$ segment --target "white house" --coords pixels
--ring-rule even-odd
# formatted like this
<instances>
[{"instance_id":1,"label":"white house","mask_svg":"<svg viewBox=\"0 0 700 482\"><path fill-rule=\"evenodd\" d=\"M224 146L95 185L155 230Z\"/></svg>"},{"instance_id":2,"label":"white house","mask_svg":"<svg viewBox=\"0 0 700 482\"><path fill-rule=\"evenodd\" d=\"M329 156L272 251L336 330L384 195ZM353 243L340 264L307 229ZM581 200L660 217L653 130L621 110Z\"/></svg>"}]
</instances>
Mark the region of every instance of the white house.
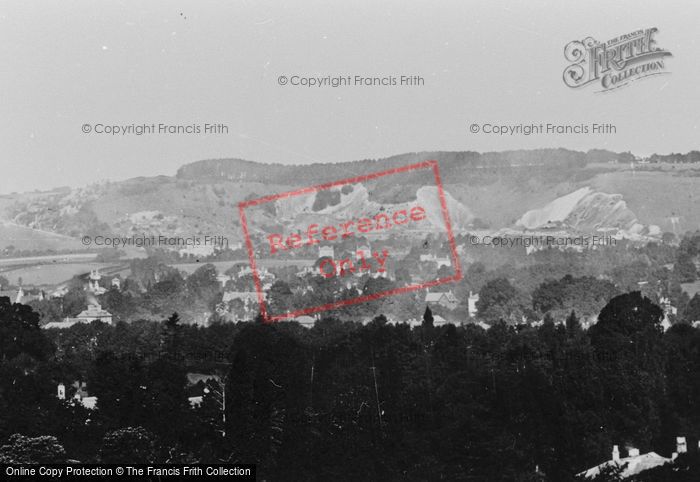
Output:
<instances>
[{"instance_id":1,"label":"white house","mask_svg":"<svg viewBox=\"0 0 700 482\"><path fill-rule=\"evenodd\" d=\"M622 468L621 477L623 479L629 478L646 470L661 466L673 462L678 455L687 452L686 437L676 437L677 447L676 451L671 458L666 458L661 456L654 452L649 452L641 455L637 448L628 448L628 453L627 457L621 457L620 451L618 445L613 445L612 455L612 459L582 472L576 476L582 476L588 479L595 479L605 469L609 467L617 466Z\"/></svg>"},{"instance_id":2,"label":"white house","mask_svg":"<svg viewBox=\"0 0 700 482\"><path fill-rule=\"evenodd\" d=\"M85 382L81 382L75 381L72 385L76 390L72 400L82 405L86 408L91 410L96 408L97 403L97 396L89 396L87 390ZM57 398L64 401L66 398L66 388L63 383L59 383L57 387Z\"/></svg>"},{"instance_id":3,"label":"white house","mask_svg":"<svg viewBox=\"0 0 700 482\"><path fill-rule=\"evenodd\" d=\"M327 257L332 258L334 258L334 250L333 246L320 246L319 248L319 252L318 257L321 258Z\"/></svg>"},{"instance_id":4,"label":"white house","mask_svg":"<svg viewBox=\"0 0 700 482\"><path fill-rule=\"evenodd\" d=\"M222 273L221 273L216 276L217 281L219 282L222 287L224 287L228 281L233 279L232 276L227 275Z\"/></svg>"},{"instance_id":5,"label":"white house","mask_svg":"<svg viewBox=\"0 0 700 482\"><path fill-rule=\"evenodd\" d=\"M98 295L106 292L105 288L101 287L99 283L101 279L101 276L98 269L93 269L95 270L91 270L88 280L88 284L87 291L91 292Z\"/></svg>"},{"instance_id":6,"label":"white house","mask_svg":"<svg viewBox=\"0 0 700 482\"><path fill-rule=\"evenodd\" d=\"M107 311L102 309L98 303L92 303L76 317L72 318L66 318L60 322L50 322L43 326L44 329L56 328L61 329L68 328L78 323L89 323L96 320L111 324L112 324L113 320L112 314Z\"/></svg>"},{"instance_id":7,"label":"white house","mask_svg":"<svg viewBox=\"0 0 700 482\"><path fill-rule=\"evenodd\" d=\"M468 300L468 310L469 316L473 318L477 315L478 311L476 305L476 304L479 300L479 294L477 293L472 293L470 290Z\"/></svg>"},{"instance_id":8,"label":"white house","mask_svg":"<svg viewBox=\"0 0 700 482\"><path fill-rule=\"evenodd\" d=\"M436 264L438 269L442 266L451 267L452 263L449 257L439 257L432 253L430 254L424 254L420 255L420 262L432 262Z\"/></svg>"},{"instance_id":9,"label":"white house","mask_svg":"<svg viewBox=\"0 0 700 482\"><path fill-rule=\"evenodd\" d=\"M312 328L314 325L316 320L312 317L307 315L303 315L298 317L293 320L297 322L301 325L306 328Z\"/></svg>"},{"instance_id":10,"label":"white house","mask_svg":"<svg viewBox=\"0 0 700 482\"><path fill-rule=\"evenodd\" d=\"M199 257L206 257L214 254L216 248L212 245L208 245L202 244L203 245L188 246L179 250L178 252L181 257L187 257L191 256L196 258Z\"/></svg>"}]
</instances>

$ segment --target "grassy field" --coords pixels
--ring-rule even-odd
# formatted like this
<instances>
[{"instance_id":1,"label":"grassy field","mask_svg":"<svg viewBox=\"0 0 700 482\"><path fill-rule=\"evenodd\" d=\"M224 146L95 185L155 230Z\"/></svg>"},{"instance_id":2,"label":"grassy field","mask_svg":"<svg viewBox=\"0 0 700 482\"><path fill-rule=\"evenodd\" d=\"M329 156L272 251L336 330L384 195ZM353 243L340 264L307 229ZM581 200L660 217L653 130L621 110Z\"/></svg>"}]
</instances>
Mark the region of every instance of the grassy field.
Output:
<instances>
[{"instance_id":1,"label":"grassy field","mask_svg":"<svg viewBox=\"0 0 700 482\"><path fill-rule=\"evenodd\" d=\"M46 231L37 230L7 222L0 222L0 250L13 245L16 249L23 250L45 250L49 249L60 250L73 250L77 251L85 249L80 240L66 236Z\"/></svg>"},{"instance_id":2,"label":"grassy field","mask_svg":"<svg viewBox=\"0 0 700 482\"><path fill-rule=\"evenodd\" d=\"M4 266L0 259L0 275L4 276L11 284L18 285L20 277L23 285L56 285L69 280L74 276L87 273L94 269L98 269L104 274L109 271L109 276L117 275L114 271L115 263L80 262L66 263L67 262L46 263L43 256L40 264L36 258L27 258L28 263L17 266L18 259L12 260L13 264ZM269 267L295 265L300 267L311 266L317 260L311 259L299 259L295 260L258 260L257 267ZM242 259L233 261L221 261L212 263L219 273L223 273L234 265L242 265L249 266L249 259ZM203 265L208 263L203 262L195 263L172 264L172 266L190 275ZM118 271L122 277L130 275L128 267Z\"/></svg>"},{"instance_id":3,"label":"grassy field","mask_svg":"<svg viewBox=\"0 0 700 482\"><path fill-rule=\"evenodd\" d=\"M679 232L692 231L700 228L700 177L690 176L685 173L679 173L675 171L627 171L608 173L595 177L590 184L592 188L605 192L622 194L628 206L637 216L642 224L656 224L664 231L674 232L670 219L673 215L679 217Z\"/></svg>"},{"instance_id":4,"label":"grassy field","mask_svg":"<svg viewBox=\"0 0 700 482\"><path fill-rule=\"evenodd\" d=\"M60 264L44 264L11 269L4 271L0 271L0 275L8 279L11 284L19 285L19 278L22 278L22 284L27 285L56 285L69 280L76 275L87 273L96 268L102 269L111 265L102 263L66 263Z\"/></svg>"}]
</instances>

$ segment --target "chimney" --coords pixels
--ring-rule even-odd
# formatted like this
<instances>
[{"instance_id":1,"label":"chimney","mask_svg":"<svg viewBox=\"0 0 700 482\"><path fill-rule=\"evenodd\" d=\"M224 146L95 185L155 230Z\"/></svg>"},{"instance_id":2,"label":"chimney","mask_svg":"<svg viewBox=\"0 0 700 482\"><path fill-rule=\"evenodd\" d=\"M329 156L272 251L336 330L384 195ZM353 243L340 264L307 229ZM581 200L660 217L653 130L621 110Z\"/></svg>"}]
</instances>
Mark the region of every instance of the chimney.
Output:
<instances>
[{"instance_id":1,"label":"chimney","mask_svg":"<svg viewBox=\"0 0 700 482\"><path fill-rule=\"evenodd\" d=\"M628 450L628 456L631 457L638 457L640 454L639 449L630 447Z\"/></svg>"},{"instance_id":2,"label":"chimney","mask_svg":"<svg viewBox=\"0 0 700 482\"><path fill-rule=\"evenodd\" d=\"M687 453L687 447L686 438L684 437L678 437L676 438L677 444L677 449L676 451L678 454Z\"/></svg>"},{"instance_id":3,"label":"chimney","mask_svg":"<svg viewBox=\"0 0 700 482\"><path fill-rule=\"evenodd\" d=\"M618 463L620 462L620 454L618 445L614 445L613 447L612 456L612 461Z\"/></svg>"}]
</instances>

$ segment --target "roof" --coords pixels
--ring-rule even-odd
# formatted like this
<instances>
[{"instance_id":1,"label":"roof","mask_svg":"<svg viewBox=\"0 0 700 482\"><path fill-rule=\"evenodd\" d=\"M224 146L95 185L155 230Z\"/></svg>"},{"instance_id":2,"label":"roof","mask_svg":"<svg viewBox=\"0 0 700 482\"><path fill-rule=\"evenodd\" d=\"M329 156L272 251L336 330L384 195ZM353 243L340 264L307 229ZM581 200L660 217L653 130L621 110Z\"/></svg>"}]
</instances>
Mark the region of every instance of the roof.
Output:
<instances>
[{"instance_id":1,"label":"roof","mask_svg":"<svg viewBox=\"0 0 700 482\"><path fill-rule=\"evenodd\" d=\"M690 283L682 283L681 286L682 291L686 292L691 299L694 295L700 293L700 280L694 282Z\"/></svg>"},{"instance_id":2,"label":"roof","mask_svg":"<svg viewBox=\"0 0 700 482\"><path fill-rule=\"evenodd\" d=\"M315 319L310 316L302 316L295 318L295 322L296 321L302 325L314 325L315 323Z\"/></svg>"},{"instance_id":3,"label":"roof","mask_svg":"<svg viewBox=\"0 0 700 482\"><path fill-rule=\"evenodd\" d=\"M211 379L215 380L220 383L220 377L214 374L194 373L187 373L187 379L188 385L196 385L199 381L206 382Z\"/></svg>"},{"instance_id":4,"label":"roof","mask_svg":"<svg viewBox=\"0 0 700 482\"><path fill-rule=\"evenodd\" d=\"M76 318L102 318L111 317L112 314L102 309L99 304L95 305L93 304L89 304L87 309L81 312Z\"/></svg>"},{"instance_id":5,"label":"roof","mask_svg":"<svg viewBox=\"0 0 700 482\"><path fill-rule=\"evenodd\" d=\"M434 261L438 263L444 263L446 262L451 264L451 259L447 256L438 256L434 254L430 253L432 254L421 254L419 258L421 262L422 261Z\"/></svg>"},{"instance_id":6,"label":"roof","mask_svg":"<svg viewBox=\"0 0 700 482\"><path fill-rule=\"evenodd\" d=\"M80 401L83 406L88 409L93 409L96 407L98 399L96 396L85 396L87 397L82 397Z\"/></svg>"},{"instance_id":7,"label":"roof","mask_svg":"<svg viewBox=\"0 0 700 482\"><path fill-rule=\"evenodd\" d=\"M243 300L247 299L257 301L257 292L243 292L231 291L227 291L223 293L222 301L227 302L236 299L243 299Z\"/></svg>"},{"instance_id":8,"label":"roof","mask_svg":"<svg viewBox=\"0 0 700 482\"><path fill-rule=\"evenodd\" d=\"M45 329L58 328L58 329L69 328L75 324L80 322L80 320L73 318L68 318L63 321L59 322L49 322L41 327Z\"/></svg>"},{"instance_id":9,"label":"roof","mask_svg":"<svg viewBox=\"0 0 700 482\"><path fill-rule=\"evenodd\" d=\"M450 302L457 302L457 299L451 291L446 292L430 292L426 293L425 302L438 302L444 297Z\"/></svg>"},{"instance_id":10,"label":"roof","mask_svg":"<svg viewBox=\"0 0 700 482\"><path fill-rule=\"evenodd\" d=\"M627 478L640 473L646 470L660 466L671 462L671 459L665 458L653 452L637 456L621 458L619 462L608 461L576 475L582 475L587 478L596 478L604 468L610 467L615 464L625 467L621 474L621 478Z\"/></svg>"}]
</instances>

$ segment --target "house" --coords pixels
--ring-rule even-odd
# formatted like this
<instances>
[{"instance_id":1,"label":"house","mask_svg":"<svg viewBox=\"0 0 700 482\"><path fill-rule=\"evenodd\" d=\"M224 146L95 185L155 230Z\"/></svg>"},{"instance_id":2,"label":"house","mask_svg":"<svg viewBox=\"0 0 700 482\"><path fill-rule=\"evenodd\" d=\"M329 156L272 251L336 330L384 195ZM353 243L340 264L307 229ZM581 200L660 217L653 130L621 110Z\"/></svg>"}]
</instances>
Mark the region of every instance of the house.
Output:
<instances>
[{"instance_id":1,"label":"house","mask_svg":"<svg viewBox=\"0 0 700 482\"><path fill-rule=\"evenodd\" d=\"M21 303L25 304L31 301L38 300L45 300L45 294L43 290L33 289L26 291L21 287L17 290L0 290L0 297L8 297L12 303Z\"/></svg>"},{"instance_id":2,"label":"house","mask_svg":"<svg viewBox=\"0 0 700 482\"><path fill-rule=\"evenodd\" d=\"M21 286L20 286L18 291L14 302L17 303L21 303L24 296L24 292Z\"/></svg>"},{"instance_id":3,"label":"house","mask_svg":"<svg viewBox=\"0 0 700 482\"><path fill-rule=\"evenodd\" d=\"M423 254L419 256L421 262L432 262L436 264L438 269L442 266L451 267L452 263L449 257L439 257L434 254Z\"/></svg>"},{"instance_id":4,"label":"house","mask_svg":"<svg viewBox=\"0 0 700 482\"><path fill-rule=\"evenodd\" d=\"M224 274L218 274L216 277L217 281L219 282L222 287L225 287L226 283L234 278L231 276Z\"/></svg>"},{"instance_id":5,"label":"house","mask_svg":"<svg viewBox=\"0 0 700 482\"><path fill-rule=\"evenodd\" d=\"M97 396L89 396L87 390L87 386L85 382L74 381L72 386L76 392L72 398L73 401L79 403L88 409L92 410L96 408L97 402ZM66 388L63 383L59 383L57 387L57 398L64 401L66 398Z\"/></svg>"},{"instance_id":6,"label":"house","mask_svg":"<svg viewBox=\"0 0 700 482\"><path fill-rule=\"evenodd\" d=\"M50 322L42 326L43 329L64 329L69 328L77 323L74 318L67 318L60 322Z\"/></svg>"},{"instance_id":7,"label":"house","mask_svg":"<svg viewBox=\"0 0 700 482\"><path fill-rule=\"evenodd\" d=\"M479 294L477 293L472 293L472 291L469 292L468 301L468 313L470 318L476 317L478 310L476 305L479 300Z\"/></svg>"},{"instance_id":8,"label":"house","mask_svg":"<svg viewBox=\"0 0 700 482\"><path fill-rule=\"evenodd\" d=\"M211 245L203 245L196 245L188 246L179 250L178 253L180 257L191 257L198 258L203 257L205 258L214 254L215 250L215 247Z\"/></svg>"},{"instance_id":9,"label":"house","mask_svg":"<svg viewBox=\"0 0 700 482\"><path fill-rule=\"evenodd\" d=\"M17 302L18 292L14 290L0 290L0 297L5 297L9 298L11 303L15 303Z\"/></svg>"},{"instance_id":10,"label":"house","mask_svg":"<svg viewBox=\"0 0 700 482\"><path fill-rule=\"evenodd\" d=\"M296 273L297 278L298 277L302 277L302 278L308 275L312 275L312 276L318 273L318 269L312 266L306 266Z\"/></svg>"},{"instance_id":11,"label":"house","mask_svg":"<svg viewBox=\"0 0 700 482\"><path fill-rule=\"evenodd\" d=\"M94 302L88 305L87 309L81 312L76 318L78 322L85 323L89 323L93 321L101 321L112 325L112 314L107 311L102 309L99 303Z\"/></svg>"},{"instance_id":12,"label":"house","mask_svg":"<svg viewBox=\"0 0 700 482\"><path fill-rule=\"evenodd\" d=\"M455 309L458 305L458 301L452 292L453 291L441 292L431 292L427 291L425 299L426 304L437 304L451 310Z\"/></svg>"},{"instance_id":13,"label":"house","mask_svg":"<svg viewBox=\"0 0 700 482\"><path fill-rule=\"evenodd\" d=\"M191 407L194 408L201 406L205 393L208 393L207 385L216 384L221 385L222 381L218 375L212 374L196 373L190 372L186 374L187 382L186 390L188 397L188 401Z\"/></svg>"},{"instance_id":14,"label":"house","mask_svg":"<svg viewBox=\"0 0 700 482\"><path fill-rule=\"evenodd\" d=\"M661 323L662 327L666 332L672 325L669 318L669 315L677 315L677 308L671 305L670 298L666 297L660 297L660 303L664 313L664 317Z\"/></svg>"},{"instance_id":15,"label":"house","mask_svg":"<svg viewBox=\"0 0 700 482\"><path fill-rule=\"evenodd\" d=\"M101 279L101 276L98 268L93 270L92 269L88 278L88 284L87 291L91 292L97 295L106 293L106 288L101 287L99 283Z\"/></svg>"},{"instance_id":16,"label":"house","mask_svg":"<svg viewBox=\"0 0 700 482\"><path fill-rule=\"evenodd\" d=\"M62 286L58 286L55 290L51 292L50 297L51 298L62 298L68 291L68 287L64 285L60 285Z\"/></svg>"},{"instance_id":17,"label":"house","mask_svg":"<svg viewBox=\"0 0 700 482\"><path fill-rule=\"evenodd\" d=\"M644 471L673 462L679 454L687 452L686 437L676 437L677 448L671 458L666 458L661 456L654 452L649 452L645 454L641 454L637 448L628 448L628 457L621 457L619 446L614 444L611 459L576 475L579 477L583 477L587 479L595 479L605 470L616 466L622 469L620 475L621 479L626 479L636 475Z\"/></svg>"},{"instance_id":18,"label":"house","mask_svg":"<svg viewBox=\"0 0 700 482\"><path fill-rule=\"evenodd\" d=\"M319 249L319 253L318 258L323 258L325 257L334 258L334 250L333 246L320 246Z\"/></svg>"},{"instance_id":19,"label":"house","mask_svg":"<svg viewBox=\"0 0 700 482\"><path fill-rule=\"evenodd\" d=\"M666 315L670 314L675 315L677 315L677 308L673 306L672 307L671 301L669 297L661 297L659 301L660 301L661 306L666 314Z\"/></svg>"},{"instance_id":20,"label":"house","mask_svg":"<svg viewBox=\"0 0 700 482\"><path fill-rule=\"evenodd\" d=\"M41 328L48 329L54 328L61 329L68 328L78 323L90 323L93 321L101 321L105 323L112 324L113 320L112 314L105 310L103 310L99 304L95 302L89 305L86 310L82 311L77 317L71 318L66 318L60 322L49 322Z\"/></svg>"},{"instance_id":21,"label":"house","mask_svg":"<svg viewBox=\"0 0 700 482\"><path fill-rule=\"evenodd\" d=\"M213 380L218 383L221 383L221 379L218 375L214 374L199 373L193 372L189 372L186 374L187 382L187 386L193 386L199 384L199 382L206 384L209 380Z\"/></svg>"},{"instance_id":22,"label":"house","mask_svg":"<svg viewBox=\"0 0 700 482\"><path fill-rule=\"evenodd\" d=\"M313 317L305 315L306 316L301 316L294 319L294 321L298 322L300 325L306 328L312 328L314 325L316 320Z\"/></svg>"},{"instance_id":23,"label":"house","mask_svg":"<svg viewBox=\"0 0 700 482\"><path fill-rule=\"evenodd\" d=\"M256 271L258 276L260 280L273 279L276 277L264 267L258 267ZM253 269L249 266L245 266L244 268L240 269L236 275L237 278L241 278L248 275L253 275Z\"/></svg>"},{"instance_id":24,"label":"house","mask_svg":"<svg viewBox=\"0 0 700 482\"><path fill-rule=\"evenodd\" d=\"M437 314L433 316L433 326L437 327L442 326L448 324L447 320L441 316Z\"/></svg>"},{"instance_id":25,"label":"house","mask_svg":"<svg viewBox=\"0 0 700 482\"><path fill-rule=\"evenodd\" d=\"M654 452L650 452L642 455L639 454L639 450L634 448L630 448L627 457L621 458L618 446L614 444L612 456L612 459L576 475L581 476L587 479L594 479L606 469L613 466L623 467L620 477L624 479L634 476L646 470L664 465L671 462L671 459L662 457Z\"/></svg>"},{"instance_id":26,"label":"house","mask_svg":"<svg viewBox=\"0 0 700 482\"><path fill-rule=\"evenodd\" d=\"M371 247L367 244L362 244L364 245L360 245L356 248L357 253L362 253L363 257L368 259L372 257Z\"/></svg>"},{"instance_id":27,"label":"house","mask_svg":"<svg viewBox=\"0 0 700 482\"><path fill-rule=\"evenodd\" d=\"M438 269L443 266L447 267L451 267L452 265L450 258L446 257L437 257L435 260Z\"/></svg>"}]
</instances>

